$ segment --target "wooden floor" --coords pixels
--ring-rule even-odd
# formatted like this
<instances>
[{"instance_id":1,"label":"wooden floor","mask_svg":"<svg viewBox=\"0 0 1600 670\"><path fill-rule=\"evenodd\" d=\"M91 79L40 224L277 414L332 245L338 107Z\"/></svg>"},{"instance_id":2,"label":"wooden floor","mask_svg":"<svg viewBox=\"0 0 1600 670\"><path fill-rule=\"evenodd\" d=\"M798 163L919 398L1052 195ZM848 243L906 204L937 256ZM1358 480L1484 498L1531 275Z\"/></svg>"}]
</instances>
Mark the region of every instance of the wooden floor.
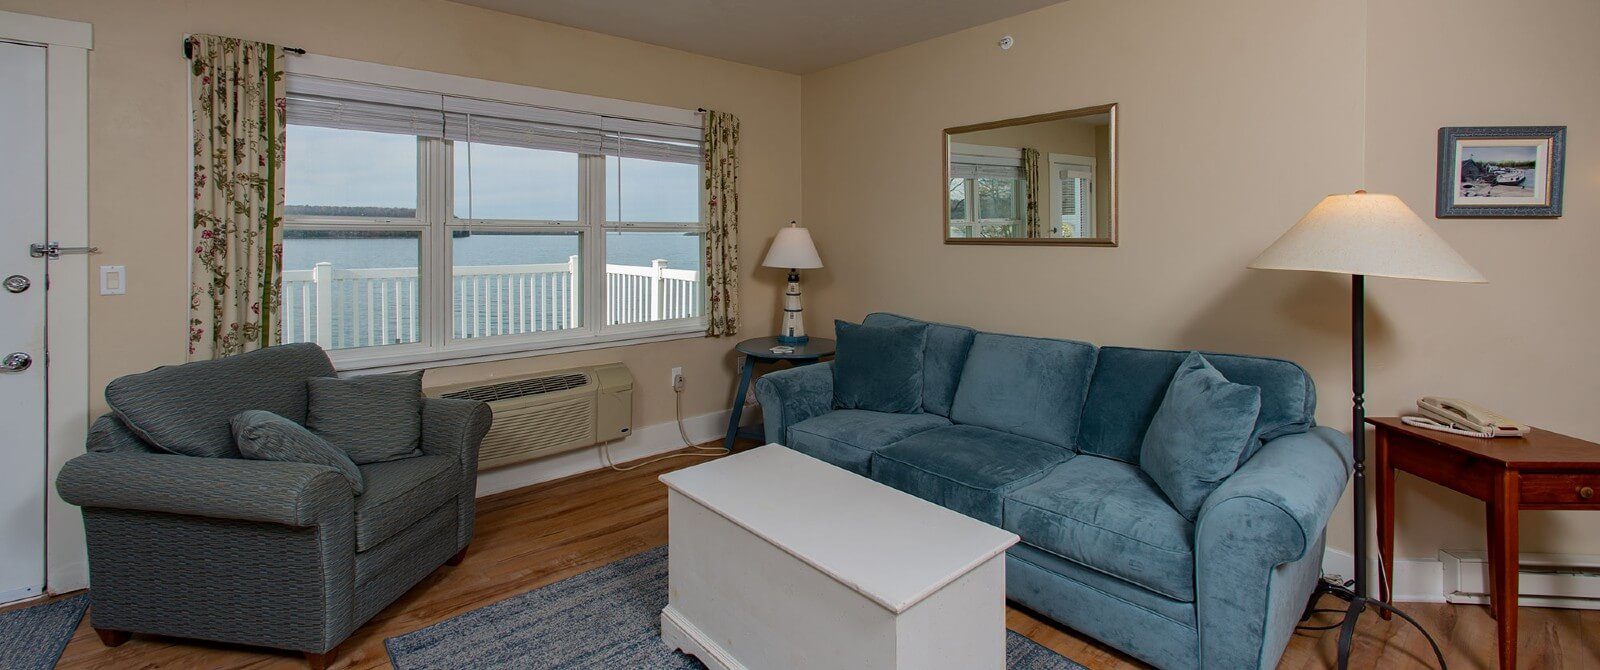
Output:
<instances>
[{"instance_id":1,"label":"wooden floor","mask_svg":"<svg viewBox=\"0 0 1600 670\"><path fill-rule=\"evenodd\" d=\"M667 539L666 490L657 480L658 474L706 460L698 458L677 458L628 472L600 471L479 500L476 534L463 565L443 567L358 630L338 650L333 668L388 668L383 639L411 631L665 543ZM65 650L59 668L304 668L301 657L283 652L137 635L118 648L103 647L85 619ZM1523 607L1521 615L1521 663L1528 668L1600 668L1600 612ZM1420 619L1446 648L1448 665L1458 670L1486 669L1495 667L1494 626L1484 607L1412 604L1405 609ZM1352 668L1431 667L1433 660L1423 639L1398 619L1388 623L1369 615L1361 620ZM1009 627L1090 668L1143 667L1125 655L1013 607L1006 618ZM1334 665L1336 631L1295 634L1281 664L1282 668L1325 668Z\"/></svg>"}]
</instances>

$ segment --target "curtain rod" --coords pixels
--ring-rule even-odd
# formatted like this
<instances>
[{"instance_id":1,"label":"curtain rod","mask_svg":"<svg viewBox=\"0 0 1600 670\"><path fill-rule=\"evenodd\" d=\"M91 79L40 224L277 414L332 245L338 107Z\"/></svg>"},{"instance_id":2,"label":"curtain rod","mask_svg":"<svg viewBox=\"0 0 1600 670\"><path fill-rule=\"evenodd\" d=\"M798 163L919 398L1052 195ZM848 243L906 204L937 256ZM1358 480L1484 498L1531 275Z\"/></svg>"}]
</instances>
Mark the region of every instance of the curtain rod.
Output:
<instances>
[{"instance_id":1,"label":"curtain rod","mask_svg":"<svg viewBox=\"0 0 1600 670\"><path fill-rule=\"evenodd\" d=\"M188 39L183 40L183 56L187 59L192 59L192 42ZM297 55L306 55L306 50L302 48L290 47L280 47L283 51Z\"/></svg>"}]
</instances>

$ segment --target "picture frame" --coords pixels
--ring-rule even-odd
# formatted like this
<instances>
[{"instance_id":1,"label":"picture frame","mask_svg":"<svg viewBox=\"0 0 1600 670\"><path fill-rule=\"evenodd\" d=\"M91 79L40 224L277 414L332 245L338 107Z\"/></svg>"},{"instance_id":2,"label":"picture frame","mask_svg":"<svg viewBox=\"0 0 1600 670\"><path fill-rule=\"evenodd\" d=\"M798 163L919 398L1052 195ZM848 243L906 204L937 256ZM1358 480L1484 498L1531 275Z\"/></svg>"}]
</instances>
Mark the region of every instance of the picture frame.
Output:
<instances>
[{"instance_id":1,"label":"picture frame","mask_svg":"<svg viewBox=\"0 0 1600 670\"><path fill-rule=\"evenodd\" d=\"M1436 218L1553 218L1562 216L1562 204L1566 126L1476 126L1472 127L1440 127L1438 137L1438 157Z\"/></svg>"}]
</instances>

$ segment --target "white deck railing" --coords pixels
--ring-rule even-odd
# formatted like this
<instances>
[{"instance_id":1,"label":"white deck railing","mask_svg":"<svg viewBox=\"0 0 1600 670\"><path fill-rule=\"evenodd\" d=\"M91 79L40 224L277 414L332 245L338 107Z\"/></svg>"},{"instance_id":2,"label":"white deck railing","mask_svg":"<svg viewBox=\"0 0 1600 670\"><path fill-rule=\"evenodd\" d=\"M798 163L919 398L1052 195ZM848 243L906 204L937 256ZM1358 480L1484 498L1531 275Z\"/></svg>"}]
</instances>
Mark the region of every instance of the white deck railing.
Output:
<instances>
[{"instance_id":1,"label":"white deck railing","mask_svg":"<svg viewBox=\"0 0 1600 670\"><path fill-rule=\"evenodd\" d=\"M416 268L339 269L328 263L318 263L313 269L283 272L283 342L314 342L328 349L420 342L420 303L418 274ZM582 275L578 256L571 256L567 263L458 267L453 270L450 325L454 339L461 339L557 330L581 326ZM657 259L649 266L606 265L606 325L689 318L700 314L701 296L698 270L666 269L667 261Z\"/></svg>"}]
</instances>

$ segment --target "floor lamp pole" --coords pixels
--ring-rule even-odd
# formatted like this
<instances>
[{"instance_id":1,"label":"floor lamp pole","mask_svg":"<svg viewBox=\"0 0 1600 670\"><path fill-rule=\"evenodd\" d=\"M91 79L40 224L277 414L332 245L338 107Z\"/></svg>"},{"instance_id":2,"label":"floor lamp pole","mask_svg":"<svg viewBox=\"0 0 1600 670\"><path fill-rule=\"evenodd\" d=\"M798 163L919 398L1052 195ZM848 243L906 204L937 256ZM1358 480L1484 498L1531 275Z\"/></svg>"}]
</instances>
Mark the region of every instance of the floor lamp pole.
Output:
<instances>
[{"instance_id":1,"label":"floor lamp pole","mask_svg":"<svg viewBox=\"0 0 1600 670\"><path fill-rule=\"evenodd\" d=\"M1367 596L1367 507L1365 461L1366 455L1364 389L1364 275L1352 275L1351 317L1352 321L1352 437L1354 467L1353 486L1355 515L1354 534L1354 590L1358 595Z\"/></svg>"},{"instance_id":2,"label":"floor lamp pole","mask_svg":"<svg viewBox=\"0 0 1600 670\"><path fill-rule=\"evenodd\" d=\"M1383 613L1396 614L1417 628L1429 643L1441 670L1447 668L1442 652L1433 638L1414 618L1373 596L1367 595L1367 507L1365 462L1366 454L1364 389L1364 275L1356 274L1352 276L1351 316L1352 320L1352 405L1353 489L1355 514L1353 590L1323 580L1312 597L1314 602L1326 591L1349 601L1343 621L1331 626L1318 626L1311 629L1340 628L1337 644L1337 668L1348 668L1350 655L1354 644L1354 633L1360 616L1371 606ZM1380 579L1387 581L1388 575L1380 575ZM1308 606L1307 617L1312 613Z\"/></svg>"}]
</instances>

